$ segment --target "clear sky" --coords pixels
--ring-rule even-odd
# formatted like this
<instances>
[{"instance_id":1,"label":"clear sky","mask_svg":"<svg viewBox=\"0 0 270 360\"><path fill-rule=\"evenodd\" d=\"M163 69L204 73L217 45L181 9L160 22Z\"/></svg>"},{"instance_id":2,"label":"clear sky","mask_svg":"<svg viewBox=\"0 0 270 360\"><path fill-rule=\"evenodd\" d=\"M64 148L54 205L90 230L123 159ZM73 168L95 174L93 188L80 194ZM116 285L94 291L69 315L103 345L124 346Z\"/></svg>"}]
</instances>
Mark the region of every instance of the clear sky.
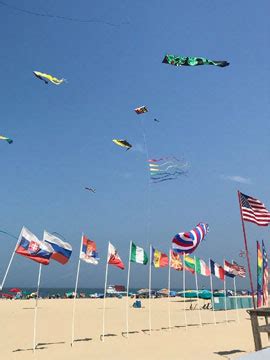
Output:
<instances>
[{"instance_id":1,"label":"clear sky","mask_svg":"<svg viewBox=\"0 0 270 360\"><path fill-rule=\"evenodd\" d=\"M151 0L77 1L5 0L8 4L32 11L84 19L95 19L120 25L115 27L104 23L83 23L30 15L0 5L1 67L1 121L0 134L14 139L14 144L0 143L1 187L0 228L17 236L24 225L41 238L44 230L60 232L73 247L71 262L65 267L53 261L43 272L41 286L45 287L74 286L81 232L96 241L101 260L98 266L82 264L79 286L103 287L107 244L110 240L118 249L123 261L127 264L129 240L145 248L149 243L167 253L173 236L180 231L188 231L201 221L209 223L210 232L195 254L206 260L211 257L218 262L234 259L243 262L238 255L243 246L243 240L236 189L260 199L270 208L268 159L269 155L270 112L269 95L270 56L269 45L269 1L263 0L259 2L198 0L192 2ZM142 116L150 157L159 157L170 155L187 159L191 165L189 175L174 181L152 185L149 192L147 166L140 117L132 110L139 105L148 105L149 113ZM7 279L6 286L36 286L38 264L16 254ZM227 60L232 64L225 68L209 66L178 68L161 63L165 53L188 56L202 56L216 60ZM270 252L269 230L252 224L246 225L254 275L256 240L264 239ZM14 239L1 235L0 272L2 278L15 244ZM130 287L147 287L148 267L132 264ZM34 70L50 73L59 78L63 77L69 81L61 86L46 85L32 75ZM108 283L126 283L127 272L110 266ZM167 269L153 270L153 287L167 287ZM125 138L135 146L128 152L112 143L112 138ZM172 287L182 287L181 274L172 272ZM85 191L85 186L96 187L96 195ZM209 286L209 280L200 278L199 285ZM193 276L188 276L188 286L194 287ZM240 287L247 287L247 281L238 282ZM221 286L216 279L213 286Z\"/></svg>"}]
</instances>

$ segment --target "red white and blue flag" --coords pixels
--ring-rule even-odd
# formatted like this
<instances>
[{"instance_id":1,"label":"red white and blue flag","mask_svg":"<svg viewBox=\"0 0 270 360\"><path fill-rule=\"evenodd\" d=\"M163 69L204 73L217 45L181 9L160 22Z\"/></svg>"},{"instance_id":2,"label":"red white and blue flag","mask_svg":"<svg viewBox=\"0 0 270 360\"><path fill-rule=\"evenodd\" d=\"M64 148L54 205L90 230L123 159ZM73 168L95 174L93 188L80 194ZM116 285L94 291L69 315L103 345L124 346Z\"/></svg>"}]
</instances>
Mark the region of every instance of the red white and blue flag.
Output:
<instances>
[{"instance_id":1,"label":"red white and blue flag","mask_svg":"<svg viewBox=\"0 0 270 360\"><path fill-rule=\"evenodd\" d=\"M30 231L27 228L23 227L20 234L18 241L17 247L15 253L19 254L44 265L48 265L50 261L51 257L53 253L53 249L50 244L41 241Z\"/></svg>"},{"instance_id":2,"label":"red white and blue flag","mask_svg":"<svg viewBox=\"0 0 270 360\"><path fill-rule=\"evenodd\" d=\"M70 244L61 240L60 238L53 235L46 231L44 231L43 239L46 243L50 244L53 249L53 253L51 258L60 263L64 265L68 262L71 256L72 252L72 248Z\"/></svg>"},{"instance_id":3,"label":"red white and blue flag","mask_svg":"<svg viewBox=\"0 0 270 360\"><path fill-rule=\"evenodd\" d=\"M241 211L243 220L247 221L252 222L260 226L268 226L270 222L270 213L265 206L261 201L243 193L239 192L240 206Z\"/></svg>"},{"instance_id":4,"label":"red white and blue flag","mask_svg":"<svg viewBox=\"0 0 270 360\"><path fill-rule=\"evenodd\" d=\"M225 275L229 277L233 278L238 275L238 272L236 270L234 265L226 260L224 262L224 267Z\"/></svg>"},{"instance_id":5,"label":"red white and blue flag","mask_svg":"<svg viewBox=\"0 0 270 360\"><path fill-rule=\"evenodd\" d=\"M188 232L185 232L179 233L173 238L172 243L172 248L175 252L189 254L195 251L195 250L203 239L204 239L209 230L208 224L203 223L199 223L194 229Z\"/></svg>"},{"instance_id":6,"label":"red white and blue flag","mask_svg":"<svg viewBox=\"0 0 270 360\"><path fill-rule=\"evenodd\" d=\"M218 278L222 280L224 280L225 272L222 266L210 259L210 264L211 274L215 275Z\"/></svg>"},{"instance_id":7,"label":"red white and blue flag","mask_svg":"<svg viewBox=\"0 0 270 360\"><path fill-rule=\"evenodd\" d=\"M244 278L246 277L246 271L245 267L240 265L234 261L233 260L233 265L236 272L237 272L237 276Z\"/></svg>"},{"instance_id":8,"label":"red white and blue flag","mask_svg":"<svg viewBox=\"0 0 270 360\"><path fill-rule=\"evenodd\" d=\"M90 240L84 235L82 237L82 246L80 254L80 259L88 263L92 264L97 265L99 261L99 257L97 252L96 249L96 244L94 241Z\"/></svg>"}]
</instances>

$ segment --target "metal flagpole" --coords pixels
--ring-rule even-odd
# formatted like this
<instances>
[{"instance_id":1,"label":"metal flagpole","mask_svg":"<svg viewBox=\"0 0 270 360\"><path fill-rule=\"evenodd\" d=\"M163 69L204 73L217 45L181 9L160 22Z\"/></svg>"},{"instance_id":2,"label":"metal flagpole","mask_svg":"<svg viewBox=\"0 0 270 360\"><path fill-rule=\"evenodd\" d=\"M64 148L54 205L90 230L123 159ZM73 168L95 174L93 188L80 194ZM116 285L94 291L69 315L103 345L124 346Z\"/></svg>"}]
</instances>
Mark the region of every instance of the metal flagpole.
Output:
<instances>
[{"instance_id":1,"label":"metal flagpole","mask_svg":"<svg viewBox=\"0 0 270 360\"><path fill-rule=\"evenodd\" d=\"M128 266L127 283L126 292L127 290L126 303L126 334L128 338L129 330L129 290L130 272L130 267L131 251L132 241L130 241L129 254Z\"/></svg>"},{"instance_id":2,"label":"metal flagpole","mask_svg":"<svg viewBox=\"0 0 270 360\"><path fill-rule=\"evenodd\" d=\"M241 218L242 224L243 233L244 237L244 243L246 255L247 259L249 276L251 289L252 295L253 305L254 309L256 309L256 305L255 300L253 283L252 279L250 261L248 247L247 242L245 228L244 223L243 216L241 208L240 191L238 191L238 196L240 211Z\"/></svg>"},{"instance_id":3,"label":"metal flagpole","mask_svg":"<svg viewBox=\"0 0 270 360\"><path fill-rule=\"evenodd\" d=\"M214 307L214 302L213 287L212 276L211 267L210 258L209 260L210 276L210 284L211 290L212 306L213 315L214 321L215 326L216 324L216 317Z\"/></svg>"},{"instance_id":4,"label":"metal flagpole","mask_svg":"<svg viewBox=\"0 0 270 360\"><path fill-rule=\"evenodd\" d=\"M5 281L11 265L15 254L16 249L18 244L21 239L21 234L20 232L19 238L17 240L14 250L12 254L6 270L4 277L0 286L0 290L1 292L4 286Z\"/></svg>"},{"instance_id":5,"label":"metal flagpole","mask_svg":"<svg viewBox=\"0 0 270 360\"><path fill-rule=\"evenodd\" d=\"M109 247L109 243L108 245L107 257L106 266L105 277L104 292L103 309L103 327L102 336L102 340L104 343L105 329L105 302L106 298L107 284L108 267L108 263Z\"/></svg>"},{"instance_id":6,"label":"metal flagpole","mask_svg":"<svg viewBox=\"0 0 270 360\"><path fill-rule=\"evenodd\" d=\"M170 300L170 296L171 280L171 248L169 251L169 261L168 278L168 310L169 330L171 330L171 315Z\"/></svg>"},{"instance_id":7,"label":"metal flagpole","mask_svg":"<svg viewBox=\"0 0 270 360\"><path fill-rule=\"evenodd\" d=\"M225 319L227 326L228 324L228 320L227 307L227 303L226 288L226 274L224 274L224 301L225 315ZM223 269L225 265L225 260L223 260Z\"/></svg>"},{"instance_id":8,"label":"metal flagpole","mask_svg":"<svg viewBox=\"0 0 270 360\"><path fill-rule=\"evenodd\" d=\"M202 321L201 312L199 299L198 286L197 271L197 266L196 257L194 257L195 263L195 280L196 286L197 298L197 302L199 314L199 319L200 325L202 328Z\"/></svg>"},{"instance_id":9,"label":"metal flagpole","mask_svg":"<svg viewBox=\"0 0 270 360\"><path fill-rule=\"evenodd\" d=\"M187 322L186 307L186 299L185 297L186 293L185 295L186 289L185 291L186 286L185 281L185 252L183 255L183 287L184 303L184 309L185 325L187 331L187 324L188 326Z\"/></svg>"},{"instance_id":10,"label":"metal flagpole","mask_svg":"<svg viewBox=\"0 0 270 360\"><path fill-rule=\"evenodd\" d=\"M74 340L74 332L75 314L75 306L77 295L78 284L80 268L80 262L81 262L80 258L82 249L82 245L84 233L83 235L82 233L81 242L79 256L77 268L77 272L75 286L73 302L73 307L72 324L72 331L71 346L73 346Z\"/></svg>"},{"instance_id":11,"label":"metal flagpole","mask_svg":"<svg viewBox=\"0 0 270 360\"><path fill-rule=\"evenodd\" d=\"M150 253L149 270L149 332L151 336L152 325L151 322L151 274L152 258L152 246L150 243Z\"/></svg>"},{"instance_id":12,"label":"metal flagpole","mask_svg":"<svg viewBox=\"0 0 270 360\"><path fill-rule=\"evenodd\" d=\"M36 329L37 317L38 301L39 295L40 281L42 268L42 264L40 263L39 267L38 280L37 286L36 299L35 306L34 319L34 323L33 340L33 351L35 354L36 346Z\"/></svg>"},{"instance_id":13,"label":"metal flagpole","mask_svg":"<svg viewBox=\"0 0 270 360\"><path fill-rule=\"evenodd\" d=\"M235 306L237 313L237 321L239 324L240 320L239 315L239 311L237 299L236 283L236 276L234 276L233 280L234 286L235 302ZM232 265L234 262L234 260L232 260Z\"/></svg>"}]
</instances>

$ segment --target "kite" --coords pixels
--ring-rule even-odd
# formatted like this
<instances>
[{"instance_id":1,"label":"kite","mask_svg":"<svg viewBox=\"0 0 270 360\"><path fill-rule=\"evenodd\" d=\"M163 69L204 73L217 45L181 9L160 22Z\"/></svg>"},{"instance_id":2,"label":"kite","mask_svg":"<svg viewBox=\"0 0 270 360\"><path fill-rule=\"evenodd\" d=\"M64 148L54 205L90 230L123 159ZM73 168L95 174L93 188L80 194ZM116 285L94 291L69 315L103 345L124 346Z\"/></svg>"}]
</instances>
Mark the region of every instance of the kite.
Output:
<instances>
[{"instance_id":1,"label":"kite","mask_svg":"<svg viewBox=\"0 0 270 360\"><path fill-rule=\"evenodd\" d=\"M181 161L177 159L174 157L164 157L166 158L152 159L148 159L150 173L150 177L152 181L152 183L157 183L176 179L180 176L185 175L188 173L188 169L189 165L187 162L181 160Z\"/></svg>"},{"instance_id":2,"label":"kite","mask_svg":"<svg viewBox=\"0 0 270 360\"><path fill-rule=\"evenodd\" d=\"M54 77L51 75L39 72L40 71L33 71L34 75L39 79L43 81L47 84L48 84L48 81L52 82L53 84L58 85L62 84L65 80L66 79L58 79L55 77Z\"/></svg>"},{"instance_id":3,"label":"kite","mask_svg":"<svg viewBox=\"0 0 270 360\"><path fill-rule=\"evenodd\" d=\"M183 254L181 253L189 254L195 251L195 249L199 246L200 242L204 239L206 235L209 231L209 227L208 224L203 223L199 223L194 229L188 232L184 232L176 234L173 239L172 242L172 247L173 251L177 252Z\"/></svg>"},{"instance_id":4,"label":"kite","mask_svg":"<svg viewBox=\"0 0 270 360\"><path fill-rule=\"evenodd\" d=\"M229 65L230 63L226 61L211 60L201 57L191 57L177 56L166 54L162 62L163 63L172 65L177 66L191 66L208 65L212 65L220 67L225 67Z\"/></svg>"},{"instance_id":5,"label":"kite","mask_svg":"<svg viewBox=\"0 0 270 360\"><path fill-rule=\"evenodd\" d=\"M116 145L127 148L128 151L132 146L128 141L119 139L114 139L112 140Z\"/></svg>"},{"instance_id":6,"label":"kite","mask_svg":"<svg viewBox=\"0 0 270 360\"><path fill-rule=\"evenodd\" d=\"M155 123L156 122L160 122L158 119L154 118Z\"/></svg>"},{"instance_id":7,"label":"kite","mask_svg":"<svg viewBox=\"0 0 270 360\"><path fill-rule=\"evenodd\" d=\"M139 107L133 110L139 115L140 114L142 114L148 112L148 110L146 106L142 106L140 107Z\"/></svg>"},{"instance_id":8,"label":"kite","mask_svg":"<svg viewBox=\"0 0 270 360\"><path fill-rule=\"evenodd\" d=\"M90 187L85 187L85 190L91 191L91 192L95 193L95 189L89 188Z\"/></svg>"},{"instance_id":9,"label":"kite","mask_svg":"<svg viewBox=\"0 0 270 360\"><path fill-rule=\"evenodd\" d=\"M8 142L10 144L14 143L13 142L13 140L7 137L3 136L0 135L0 140L4 140Z\"/></svg>"},{"instance_id":10,"label":"kite","mask_svg":"<svg viewBox=\"0 0 270 360\"><path fill-rule=\"evenodd\" d=\"M239 257L246 257L246 251L245 250L241 250L239 254Z\"/></svg>"}]
</instances>

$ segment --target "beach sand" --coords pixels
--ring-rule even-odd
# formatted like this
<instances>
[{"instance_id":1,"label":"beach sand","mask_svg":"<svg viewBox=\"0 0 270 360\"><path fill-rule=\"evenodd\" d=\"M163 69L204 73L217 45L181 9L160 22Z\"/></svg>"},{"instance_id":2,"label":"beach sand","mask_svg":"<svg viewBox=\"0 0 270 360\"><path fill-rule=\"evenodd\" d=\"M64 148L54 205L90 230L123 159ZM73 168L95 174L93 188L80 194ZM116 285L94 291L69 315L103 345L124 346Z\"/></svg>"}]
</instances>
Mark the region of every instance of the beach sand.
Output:
<instances>
[{"instance_id":1,"label":"beach sand","mask_svg":"<svg viewBox=\"0 0 270 360\"><path fill-rule=\"evenodd\" d=\"M170 303L172 328L168 330L168 302L167 298L151 300L152 333L149 335L149 302L147 298L142 300L143 309L135 309L131 307L134 300L129 298L129 337L122 333L126 331L126 299L108 298L106 302L105 333L106 335L104 343L100 339L102 332L102 319L103 299L76 299L75 326L75 342L71 348L71 328L73 300L66 299L48 300L39 299L37 318L37 339L38 347L34 356L32 350L35 300L0 301L0 359L29 359L33 358L51 360L60 359L71 360L98 359L182 359L186 360L193 359L209 360L214 359L235 359L248 352L254 351L254 345L249 317L245 310L239 310L240 322L237 322L237 315L235 310L228 311L228 322L226 324L225 311L215 311L217 323L215 326L212 310L201 310L203 326L199 326L199 310L190 310L186 311L188 327L185 326L184 301L180 298L172 298ZM267 347L267 337L263 334L263 345ZM191 303L187 301L185 305L189 309Z\"/></svg>"}]
</instances>

